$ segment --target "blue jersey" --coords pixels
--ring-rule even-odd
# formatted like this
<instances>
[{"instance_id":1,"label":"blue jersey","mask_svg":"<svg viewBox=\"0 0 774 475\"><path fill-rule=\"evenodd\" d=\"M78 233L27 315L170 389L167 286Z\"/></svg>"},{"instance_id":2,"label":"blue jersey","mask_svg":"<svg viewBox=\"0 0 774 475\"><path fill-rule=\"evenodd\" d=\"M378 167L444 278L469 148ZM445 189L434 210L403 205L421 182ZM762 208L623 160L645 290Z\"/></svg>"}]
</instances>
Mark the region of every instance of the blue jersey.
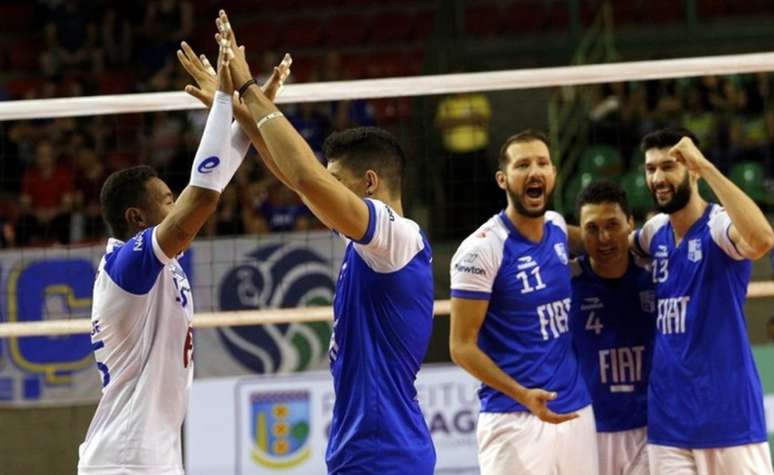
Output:
<instances>
[{"instance_id":1,"label":"blue jersey","mask_svg":"<svg viewBox=\"0 0 774 475\"><path fill-rule=\"evenodd\" d=\"M643 427L647 425L647 386L652 354L655 324L655 294L649 271L638 266L633 256L625 274L617 279L602 278L593 271L587 256L582 256L574 263L572 284L573 292L570 320L571 331L583 375L592 398L597 432L617 432Z\"/></svg>"},{"instance_id":2,"label":"blue jersey","mask_svg":"<svg viewBox=\"0 0 774 475\"><path fill-rule=\"evenodd\" d=\"M740 255L728 234L731 221L724 209L711 203L677 245L668 215L656 215L635 233L635 247L639 253L652 257L652 277L656 287L657 319L654 355L648 395L648 436L651 443L686 448L716 448L762 442L767 440L761 382L753 358L748 339L743 307L751 272L751 263Z\"/></svg>"},{"instance_id":3,"label":"blue jersey","mask_svg":"<svg viewBox=\"0 0 774 475\"><path fill-rule=\"evenodd\" d=\"M452 259L451 268L451 295L456 298L489 300L488 308L478 336L478 346L497 366L523 386L557 392L558 397L547 404L554 412L564 413L574 411L590 404L590 398L580 372L569 329L569 316L571 297L570 272L568 265L566 225L562 217L554 212L547 212L543 238L539 243L532 242L521 235L503 211L493 217L462 243ZM486 385L482 385L479 394L482 412L501 413L527 411L524 406L502 393Z\"/></svg>"},{"instance_id":4,"label":"blue jersey","mask_svg":"<svg viewBox=\"0 0 774 475\"><path fill-rule=\"evenodd\" d=\"M329 473L418 474L433 474L436 458L432 439L416 398L415 379L428 347L432 329L433 307L433 282L430 247L417 224L396 214L382 202L365 199L369 212L369 224L365 235L360 242L349 242L341 269L334 300L334 324L329 353L336 397L326 458Z\"/></svg>"}]
</instances>

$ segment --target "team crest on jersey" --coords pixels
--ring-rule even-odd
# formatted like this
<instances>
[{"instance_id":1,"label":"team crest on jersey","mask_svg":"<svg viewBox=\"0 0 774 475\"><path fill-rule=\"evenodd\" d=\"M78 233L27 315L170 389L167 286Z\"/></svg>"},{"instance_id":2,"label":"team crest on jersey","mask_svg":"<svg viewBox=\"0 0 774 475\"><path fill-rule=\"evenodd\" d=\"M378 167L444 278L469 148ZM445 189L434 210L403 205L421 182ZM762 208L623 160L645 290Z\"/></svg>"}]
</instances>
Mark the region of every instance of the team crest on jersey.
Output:
<instances>
[{"instance_id":1,"label":"team crest on jersey","mask_svg":"<svg viewBox=\"0 0 774 475\"><path fill-rule=\"evenodd\" d=\"M654 290L646 290L639 293L641 308L642 312L654 313L656 309L656 298Z\"/></svg>"},{"instance_id":2,"label":"team crest on jersey","mask_svg":"<svg viewBox=\"0 0 774 475\"><path fill-rule=\"evenodd\" d=\"M697 262L701 260L703 256L702 254L701 243L700 239L692 239L688 241L688 257L689 261L693 262Z\"/></svg>"},{"instance_id":3,"label":"team crest on jersey","mask_svg":"<svg viewBox=\"0 0 774 475\"><path fill-rule=\"evenodd\" d=\"M305 461L311 456L310 437L310 393L306 391L288 391L286 392L264 392L251 394L249 399L251 432L253 446L251 450L251 458L256 464L273 469L284 469L293 467Z\"/></svg>"},{"instance_id":4,"label":"team crest on jersey","mask_svg":"<svg viewBox=\"0 0 774 475\"><path fill-rule=\"evenodd\" d=\"M567 252L563 243L558 243L554 245L555 252L562 263L562 264L567 265L569 261Z\"/></svg>"}]
</instances>

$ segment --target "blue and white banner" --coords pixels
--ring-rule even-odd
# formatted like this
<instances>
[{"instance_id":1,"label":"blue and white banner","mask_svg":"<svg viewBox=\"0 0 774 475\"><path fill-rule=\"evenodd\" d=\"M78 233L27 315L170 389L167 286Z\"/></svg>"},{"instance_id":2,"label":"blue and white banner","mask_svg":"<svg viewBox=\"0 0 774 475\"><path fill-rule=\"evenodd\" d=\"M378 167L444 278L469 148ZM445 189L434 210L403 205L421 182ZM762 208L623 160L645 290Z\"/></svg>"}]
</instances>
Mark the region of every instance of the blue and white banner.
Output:
<instances>
[{"instance_id":1,"label":"blue and white banner","mask_svg":"<svg viewBox=\"0 0 774 475\"><path fill-rule=\"evenodd\" d=\"M231 239L198 240L184 255L182 263L193 285L195 312L318 305L328 305L332 299L333 291L344 248L343 241L330 233L323 231L311 233L291 233ZM0 255L0 321L35 321L86 318L90 315L92 291L97 266L104 252L104 245L77 248L3 251ZM27 337L0 339L0 405L69 405L95 402L99 399L101 386L92 351L89 335ZM210 329L195 331L195 365L197 377L223 376L294 371L321 367L325 362L330 330L328 322Z\"/></svg>"},{"instance_id":2,"label":"blue and white banner","mask_svg":"<svg viewBox=\"0 0 774 475\"><path fill-rule=\"evenodd\" d=\"M279 473L286 475L326 474L324 457L334 400L331 376L328 371L314 371L299 375L274 375L204 380L196 380L193 385L185 429L185 466L189 475L211 475L222 474L253 475ZM431 432L437 454L436 473L473 474L478 473L475 427L479 404L477 394L479 383L458 367L447 365L424 365L419 374L416 385L420 404Z\"/></svg>"}]
</instances>

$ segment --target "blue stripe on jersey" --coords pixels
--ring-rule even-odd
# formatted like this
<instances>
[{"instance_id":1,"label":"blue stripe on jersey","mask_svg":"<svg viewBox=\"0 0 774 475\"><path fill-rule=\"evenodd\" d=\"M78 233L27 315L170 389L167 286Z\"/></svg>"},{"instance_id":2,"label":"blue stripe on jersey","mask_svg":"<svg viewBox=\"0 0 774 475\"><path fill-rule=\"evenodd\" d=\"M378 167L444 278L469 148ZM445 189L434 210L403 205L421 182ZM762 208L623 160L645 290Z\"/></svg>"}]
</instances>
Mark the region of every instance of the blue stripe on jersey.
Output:
<instances>
[{"instance_id":1,"label":"blue stripe on jersey","mask_svg":"<svg viewBox=\"0 0 774 475\"><path fill-rule=\"evenodd\" d=\"M372 270L350 243L347 248L341 269L334 300L335 319L331 350L331 368L336 396L326 457L329 473L415 474L428 475L433 473L436 457L431 437L418 403L414 380L427 351L432 330L433 286L430 245L424 239L424 248L405 266L394 272L383 273Z\"/></svg>"},{"instance_id":2,"label":"blue stripe on jersey","mask_svg":"<svg viewBox=\"0 0 774 475\"><path fill-rule=\"evenodd\" d=\"M651 363L655 325L655 295L650 272L637 266L632 258L625 274L620 279L604 279L595 274L586 256L578 259L582 272L572 279L573 294L570 321L571 330L582 373L592 397L597 432L617 432L642 427L647 425L647 386Z\"/></svg>"},{"instance_id":3,"label":"blue stripe on jersey","mask_svg":"<svg viewBox=\"0 0 774 475\"><path fill-rule=\"evenodd\" d=\"M589 405L591 401L580 371L569 330L569 314L571 297L570 274L566 259L567 236L559 226L546 222L542 242L533 243L522 236L503 212L499 217L510 233L504 244L502 260L493 284L489 306L479 333L478 343L480 348L505 372L526 388L539 388L557 392L558 398L548 403L549 408L556 412L563 413L574 411ZM497 413L527 411L524 406L502 393L483 384L479 394L481 401L481 411Z\"/></svg>"},{"instance_id":4,"label":"blue stripe on jersey","mask_svg":"<svg viewBox=\"0 0 774 475\"><path fill-rule=\"evenodd\" d=\"M104 270L120 288L130 293L138 295L146 294L154 285L160 272L164 266L155 255L153 250L152 235L154 226L139 233L124 244L115 248L105 256Z\"/></svg>"},{"instance_id":5,"label":"blue stripe on jersey","mask_svg":"<svg viewBox=\"0 0 774 475\"><path fill-rule=\"evenodd\" d=\"M376 212L372 200L366 199L362 201L364 201L368 208L369 217L368 224L366 231L362 238L359 240L353 240L359 244L366 245L370 243L373 238L376 227L376 221L375 216Z\"/></svg>"},{"instance_id":6,"label":"blue stripe on jersey","mask_svg":"<svg viewBox=\"0 0 774 475\"><path fill-rule=\"evenodd\" d=\"M751 272L750 260L734 260L712 239L708 218L714 205L710 204L704 214L688 231L679 245L675 244L673 229L669 221L656 231L647 249L653 258L653 278L656 284L657 310L657 324L653 362L648 393L648 438L651 443L688 448L715 448L763 442L767 440L762 388L749 343L743 307Z\"/></svg>"},{"instance_id":7,"label":"blue stripe on jersey","mask_svg":"<svg viewBox=\"0 0 774 475\"><path fill-rule=\"evenodd\" d=\"M489 300L491 297L491 293L475 291L468 291L456 289L451 289L451 297L478 300Z\"/></svg>"}]
</instances>

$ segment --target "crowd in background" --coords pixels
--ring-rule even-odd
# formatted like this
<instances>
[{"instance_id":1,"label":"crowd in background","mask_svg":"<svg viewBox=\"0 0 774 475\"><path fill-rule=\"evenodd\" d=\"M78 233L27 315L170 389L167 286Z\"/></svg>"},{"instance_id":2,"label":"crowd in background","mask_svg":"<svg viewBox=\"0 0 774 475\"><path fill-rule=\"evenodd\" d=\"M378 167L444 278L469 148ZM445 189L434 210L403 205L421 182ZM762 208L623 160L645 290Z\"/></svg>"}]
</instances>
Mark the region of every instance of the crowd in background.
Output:
<instances>
[{"instance_id":1,"label":"crowd in background","mask_svg":"<svg viewBox=\"0 0 774 475\"><path fill-rule=\"evenodd\" d=\"M195 152L207 114L202 111L93 116L0 123L0 247L99 242L106 234L98 206L100 185L111 171L135 164L148 164L157 169L173 190L179 193L188 181L191 158ZM182 90L189 80L174 56L181 40L196 38L195 5L187 0L155 0L142 4L73 0L37 0L34 17L41 34L28 45L0 54L0 64L10 60L2 55L27 55L35 74L0 84L0 98L46 98L111 93L144 92ZM620 174L639 165L636 151L640 136L658 127L682 125L697 133L708 156L727 174L739 162L759 163L768 177L774 176L774 104L771 99L774 76L764 73L754 75L608 84L590 87L589 118L592 125L588 144L612 144L624 159ZM494 144L489 143L491 108L485 93L438 98L434 117L414 133L414 140L434 140L443 156L437 177L422 177L439 182L431 206L447 206L433 225L436 237L454 235L439 230L455 228L464 235L490 211L490 202L502 199L497 189L490 185ZM218 211L203 234L208 236L310 229L321 227L300 201L275 180L252 151L230 186L225 190ZM385 103L405 116L412 112L401 108L408 103L360 100L329 103L304 103L282 107L289 119L318 154L328 133L359 125L387 125L381 120ZM311 65L298 58L294 67L304 81L328 81L353 78L350 65L342 65L342 54L332 49ZM265 73L280 60L278 54L261 50L256 70ZM492 189L498 196L481 195L480 189Z\"/></svg>"}]
</instances>

